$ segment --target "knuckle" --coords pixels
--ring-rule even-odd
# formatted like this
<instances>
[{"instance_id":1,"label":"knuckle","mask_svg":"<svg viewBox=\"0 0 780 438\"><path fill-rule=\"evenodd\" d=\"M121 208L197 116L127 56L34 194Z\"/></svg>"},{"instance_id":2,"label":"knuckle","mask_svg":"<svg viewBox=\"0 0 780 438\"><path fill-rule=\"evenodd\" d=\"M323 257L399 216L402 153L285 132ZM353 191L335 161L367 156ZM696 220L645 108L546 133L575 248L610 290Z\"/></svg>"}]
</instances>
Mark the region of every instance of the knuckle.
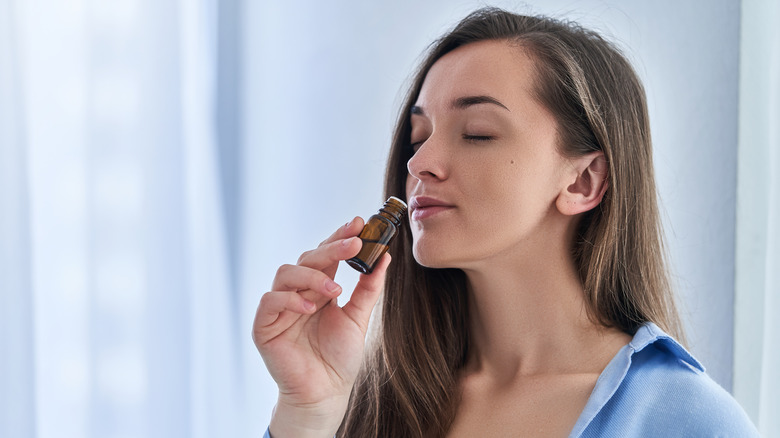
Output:
<instances>
[{"instance_id":1,"label":"knuckle","mask_svg":"<svg viewBox=\"0 0 780 438\"><path fill-rule=\"evenodd\" d=\"M260 301L260 306L263 307L267 307L270 299L271 301L273 297L272 292L266 292L261 296Z\"/></svg>"},{"instance_id":2,"label":"knuckle","mask_svg":"<svg viewBox=\"0 0 780 438\"><path fill-rule=\"evenodd\" d=\"M311 272L307 273L307 277L305 281L310 285L308 286L314 289L319 288L319 285L324 284L325 278L329 278L326 274L320 271L316 270L312 270Z\"/></svg>"},{"instance_id":3,"label":"knuckle","mask_svg":"<svg viewBox=\"0 0 780 438\"><path fill-rule=\"evenodd\" d=\"M344 240L337 240L335 241L330 243L329 246L329 251L332 255L336 255L342 252L345 246L344 243L343 245Z\"/></svg>"},{"instance_id":4,"label":"knuckle","mask_svg":"<svg viewBox=\"0 0 780 438\"><path fill-rule=\"evenodd\" d=\"M277 278L285 275L292 267L291 265L287 264L283 264L277 269L276 276Z\"/></svg>"},{"instance_id":5,"label":"knuckle","mask_svg":"<svg viewBox=\"0 0 780 438\"><path fill-rule=\"evenodd\" d=\"M304 263L303 262L304 260L309 257L312 252L313 251L309 250L302 253L300 257L298 258L297 263L298 264Z\"/></svg>"}]
</instances>

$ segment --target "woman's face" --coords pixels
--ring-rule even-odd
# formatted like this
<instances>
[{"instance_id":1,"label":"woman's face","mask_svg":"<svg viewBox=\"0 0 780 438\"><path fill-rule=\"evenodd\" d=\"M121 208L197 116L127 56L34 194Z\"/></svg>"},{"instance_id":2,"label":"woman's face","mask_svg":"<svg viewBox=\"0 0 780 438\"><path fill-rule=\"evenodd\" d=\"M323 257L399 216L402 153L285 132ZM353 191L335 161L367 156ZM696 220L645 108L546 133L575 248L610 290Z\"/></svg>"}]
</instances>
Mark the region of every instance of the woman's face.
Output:
<instances>
[{"instance_id":1,"label":"woman's face","mask_svg":"<svg viewBox=\"0 0 780 438\"><path fill-rule=\"evenodd\" d=\"M468 269L506 257L541 254L547 242L560 232L560 219L555 206L555 201L564 184L562 171L567 162L558 152L556 144L556 123L551 114L533 98L534 61L523 49L503 41L484 41L463 46L440 58L428 72L410 117L412 126L411 142L416 152L408 163L406 194L410 204L410 221L415 259L424 266L439 268L450 267Z\"/></svg>"}]
</instances>

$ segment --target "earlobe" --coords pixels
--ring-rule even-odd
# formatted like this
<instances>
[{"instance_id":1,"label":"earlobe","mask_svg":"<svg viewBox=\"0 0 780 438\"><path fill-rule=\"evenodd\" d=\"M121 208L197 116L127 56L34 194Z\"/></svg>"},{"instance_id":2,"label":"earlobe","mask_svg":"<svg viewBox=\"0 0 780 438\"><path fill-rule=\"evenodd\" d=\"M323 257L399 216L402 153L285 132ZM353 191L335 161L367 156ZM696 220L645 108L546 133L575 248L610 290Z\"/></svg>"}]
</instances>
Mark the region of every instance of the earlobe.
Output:
<instances>
[{"instance_id":1,"label":"earlobe","mask_svg":"<svg viewBox=\"0 0 780 438\"><path fill-rule=\"evenodd\" d=\"M563 189L556 200L556 206L563 215L574 215L591 210L600 203L608 187L608 165L603 153L599 151L572 159L573 171L570 175L574 180Z\"/></svg>"}]
</instances>

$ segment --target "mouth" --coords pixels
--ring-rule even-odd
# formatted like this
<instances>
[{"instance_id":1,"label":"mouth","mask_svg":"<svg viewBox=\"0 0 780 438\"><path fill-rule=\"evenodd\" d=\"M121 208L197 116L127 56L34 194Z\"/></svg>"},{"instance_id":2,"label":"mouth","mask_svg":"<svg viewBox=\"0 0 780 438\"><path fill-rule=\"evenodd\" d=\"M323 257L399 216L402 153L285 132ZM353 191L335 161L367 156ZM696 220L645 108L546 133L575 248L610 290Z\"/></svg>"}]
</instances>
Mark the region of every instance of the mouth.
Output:
<instances>
[{"instance_id":1,"label":"mouth","mask_svg":"<svg viewBox=\"0 0 780 438\"><path fill-rule=\"evenodd\" d=\"M454 204L431 197L425 196L416 196L411 198L409 205L410 217L413 221L420 221L450 210L455 208Z\"/></svg>"}]
</instances>

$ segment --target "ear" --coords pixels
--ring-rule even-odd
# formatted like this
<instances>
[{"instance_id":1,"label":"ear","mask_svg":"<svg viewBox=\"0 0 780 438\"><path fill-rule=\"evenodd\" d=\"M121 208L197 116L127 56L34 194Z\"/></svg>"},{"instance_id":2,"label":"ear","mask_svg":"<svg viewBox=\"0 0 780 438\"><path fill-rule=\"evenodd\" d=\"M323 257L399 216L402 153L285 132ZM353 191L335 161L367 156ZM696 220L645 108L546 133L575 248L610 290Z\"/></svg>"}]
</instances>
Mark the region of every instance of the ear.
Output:
<instances>
[{"instance_id":1,"label":"ear","mask_svg":"<svg viewBox=\"0 0 780 438\"><path fill-rule=\"evenodd\" d=\"M565 188L560 192L556 201L556 207L564 215L574 215L591 210L600 203L608 187L608 167L603 152L599 151L571 159L572 168L566 175Z\"/></svg>"}]
</instances>

